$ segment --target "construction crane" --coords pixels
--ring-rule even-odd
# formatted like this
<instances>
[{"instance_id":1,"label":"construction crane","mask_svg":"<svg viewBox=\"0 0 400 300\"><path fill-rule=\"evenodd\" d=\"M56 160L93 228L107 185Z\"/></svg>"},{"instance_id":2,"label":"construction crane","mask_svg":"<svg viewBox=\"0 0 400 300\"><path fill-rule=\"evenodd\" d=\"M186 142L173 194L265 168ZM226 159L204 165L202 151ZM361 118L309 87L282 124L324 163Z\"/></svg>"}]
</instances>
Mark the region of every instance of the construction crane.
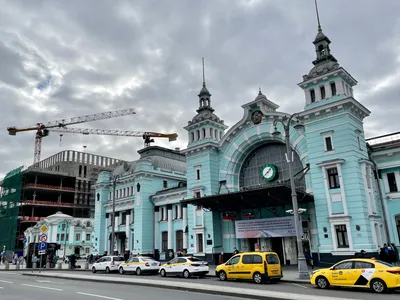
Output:
<instances>
[{"instance_id":1,"label":"construction crane","mask_svg":"<svg viewBox=\"0 0 400 300\"><path fill-rule=\"evenodd\" d=\"M150 143L154 142L154 138L168 138L170 142L176 140L178 135L175 133L170 134L166 134L155 132L144 132L134 131L112 130L95 129L77 128L52 128L48 130L52 132L67 133L76 133L86 135L91 135L89 134L98 135L123 136L134 137L143 137L145 147L150 146Z\"/></svg>"},{"instance_id":2,"label":"construction crane","mask_svg":"<svg viewBox=\"0 0 400 300\"><path fill-rule=\"evenodd\" d=\"M64 128L69 125L71 125L113 118L136 114L134 108L129 108L131 109L126 109L95 114L82 116L43 123L37 123L36 125L24 128L10 127L7 128L9 135L15 135L19 132L32 131L36 131L35 141L34 160L34 165L38 164L40 160L41 150L42 138L47 136L49 133L49 129L54 128Z\"/></svg>"}]
</instances>

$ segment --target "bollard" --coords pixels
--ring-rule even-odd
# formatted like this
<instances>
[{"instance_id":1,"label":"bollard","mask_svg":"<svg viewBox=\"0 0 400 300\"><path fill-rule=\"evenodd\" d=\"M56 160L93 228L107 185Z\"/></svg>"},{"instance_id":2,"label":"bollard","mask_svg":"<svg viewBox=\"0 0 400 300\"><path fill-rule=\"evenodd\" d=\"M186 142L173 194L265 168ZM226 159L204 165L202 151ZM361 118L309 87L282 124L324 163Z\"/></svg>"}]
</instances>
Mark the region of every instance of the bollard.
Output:
<instances>
[{"instance_id":1,"label":"bollard","mask_svg":"<svg viewBox=\"0 0 400 300\"><path fill-rule=\"evenodd\" d=\"M85 262L85 267L84 265L85 270L89 270L89 263L87 262Z\"/></svg>"},{"instance_id":2,"label":"bollard","mask_svg":"<svg viewBox=\"0 0 400 300\"><path fill-rule=\"evenodd\" d=\"M62 263L58 263L57 266L58 269L62 269Z\"/></svg>"},{"instance_id":3,"label":"bollard","mask_svg":"<svg viewBox=\"0 0 400 300\"><path fill-rule=\"evenodd\" d=\"M34 261L32 265L34 270L35 269L37 268L37 263L35 262Z\"/></svg>"},{"instance_id":4,"label":"bollard","mask_svg":"<svg viewBox=\"0 0 400 300\"><path fill-rule=\"evenodd\" d=\"M9 262L5 262L5 270L9 270Z\"/></svg>"}]
</instances>

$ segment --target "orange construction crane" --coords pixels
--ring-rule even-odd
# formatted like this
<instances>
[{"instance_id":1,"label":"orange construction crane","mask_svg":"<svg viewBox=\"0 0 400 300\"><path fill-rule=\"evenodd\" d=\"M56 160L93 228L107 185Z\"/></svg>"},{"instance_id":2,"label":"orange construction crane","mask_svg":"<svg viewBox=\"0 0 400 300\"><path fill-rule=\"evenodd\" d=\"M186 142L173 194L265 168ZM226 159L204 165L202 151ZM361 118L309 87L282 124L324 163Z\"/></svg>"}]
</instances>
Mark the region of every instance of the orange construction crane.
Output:
<instances>
[{"instance_id":1,"label":"orange construction crane","mask_svg":"<svg viewBox=\"0 0 400 300\"><path fill-rule=\"evenodd\" d=\"M155 132L144 132L134 131L112 130L95 129L77 128L52 128L48 130L52 132L67 133L79 133L84 135L88 135L92 134L97 135L123 136L132 137L142 137L144 141L145 147L150 146L150 143L154 142L154 138L168 138L170 142L176 140L178 135L175 133L170 134L166 134Z\"/></svg>"},{"instance_id":2,"label":"orange construction crane","mask_svg":"<svg viewBox=\"0 0 400 300\"><path fill-rule=\"evenodd\" d=\"M145 141L145 145L148 146L155 141L150 137L166 137L170 139L170 141L176 140L177 134L164 134L152 132L134 132L111 130L80 129L78 128L68 128L65 126L95 121L130 115L136 114L134 108L120 110L89 115L88 115L43 123L38 123L33 126L23 128L11 127L7 128L9 135L15 135L19 132L32 131L36 131L35 142L34 161L34 165L38 164L40 160L41 150L42 138L48 136L49 131L53 131L71 133L94 134L121 136L133 136L135 137L142 136Z\"/></svg>"}]
</instances>

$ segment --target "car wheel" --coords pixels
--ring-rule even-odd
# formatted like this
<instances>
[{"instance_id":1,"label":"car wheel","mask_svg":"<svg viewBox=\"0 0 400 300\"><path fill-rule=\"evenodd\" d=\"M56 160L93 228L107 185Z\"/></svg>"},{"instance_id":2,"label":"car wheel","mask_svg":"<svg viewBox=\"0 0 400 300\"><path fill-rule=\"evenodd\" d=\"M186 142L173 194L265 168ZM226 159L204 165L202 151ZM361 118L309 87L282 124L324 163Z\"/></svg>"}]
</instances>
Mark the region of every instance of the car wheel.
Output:
<instances>
[{"instance_id":1,"label":"car wheel","mask_svg":"<svg viewBox=\"0 0 400 300\"><path fill-rule=\"evenodd\" d=\"M188 278L189 278L191 274L190 273L188 270L184 270L183 273L183 277L187 279Z\"/></svg>"},{"instance_id":2,"label":"car wheel","mask_svg":"<svg viewBox=\"0 0 400 300\"><path fill-rule=\"evenodd\" d=\"M370 284L371 289L376 293L385 293L387 291L387 287L384 281L380 279L373 279Z\"/></svg>"},{"instance_id":3,"label":"car wheel","mask_svg":"<svg viewBox=\"0 0 400 300\"><path fill-rule=\"evenodd\" d=\"M263 282L262 276L259 272L255 272L253 275L253 279L255 283L260 284Z\"/></svg>"},{"instance_id":4,"label":"car wheel","mask_svg":"<svg viewBox=\"0 0 400 300\"><path fill-rule=\"evenodd\" d=\"M119 272L120 274L124 274L124 270L122 266L120 269L119 267Z\"/></svg>"},{"instance_id":5,"label":"car wheel","mask_svg":"<svg viewBox=\"0 0 400 300\"><path fill-rule=\"evenodd\" d=\"M218 277L220 281L226 281L227 279L226 273L224 271L220 271L222 272L219 272L219 276Z\"/></svg>"},{"instance_id":6,"label":"car wheel","mask_svg":"<svg viewBox=\"0 0 400 300\"><path fill-rule=\"evenodd\" d=\"M141 269L138 267L136 270L136 275L141 275Z\"/></svg>"},{"instance_id":7,"label":"car wheel","mask_svg":"<svg viewBox=\"0 0 400 300\"><path fill-rule=\"evenodd\" d=\"M166 275L167 275L165 270L163 269L161 269L160 272L161 277L166 277Z\"/></svg>"},{"instance_id":8,"label":"car wheel","mask_svg":"<svg viewBox=\"0 0 400 300\"><path fill-rule=\"evenodd\" d=\"M95 267L92 267L92 273L96 273L97 271Z\"/></svg>"},{"instance_id":9,"label":"car wheel","mask_svg":"<svg viewBox=\"0 0 400 300\"><path fill-rule=\"evenodd\" d=\"M109 267L106 267L105 271L107 274L111 272L110 271Z\"/></svg>"},{"instance_id":10,"label":"car wheel","mask_svg":"<svg viewBox=\"0 0 400 300\"><path fill-rule=\"evenodd\" d=\"M323 289L327 289L329 286L330 285L328 280L323 276L320 276L316 278L316 284L318 288Z\"/></svg>"}]
</instances>

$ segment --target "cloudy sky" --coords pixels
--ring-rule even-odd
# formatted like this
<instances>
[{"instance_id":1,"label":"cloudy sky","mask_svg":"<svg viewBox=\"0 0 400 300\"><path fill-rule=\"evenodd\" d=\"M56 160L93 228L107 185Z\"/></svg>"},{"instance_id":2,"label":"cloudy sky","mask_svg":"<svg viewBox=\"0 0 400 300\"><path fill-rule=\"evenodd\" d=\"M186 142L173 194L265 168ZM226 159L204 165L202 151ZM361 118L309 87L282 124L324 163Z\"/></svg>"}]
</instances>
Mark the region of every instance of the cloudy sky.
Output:
<instances>
[{"instance_id":1,"label":"cloudy sky","mask_svg":"<svg viewBox=\"0 0 400 300\"><path fill-rule=\"evenodd\" d=\"M212 104L219 116L231 127L242 117L241 105L254 99L260 86L269 99L280 105L280 111L291 113L302 110L305 102L302 90L296 85L311 68L315 53L312 42L317 32L316 20L313 0L78 0L0 0L0 101L1 105L0 132L0 177L13 168L33 163L34 132L21 133L14 137L7 134L6 127L32 125L36 123L107 111L133 107L137 109L137 115L76 126L83 127L145 131L178 132L180 139L172 143L157 139L157 145L185 148L188 138L183 128L194 115L198 104L197 95L201 87L201 57L205 56L207 85L212 95ZM373 112L365 121L366 137L398 131L398 102L400 98L400 0L320 0L319 5L323 31L332 41L331 50L341 65L357 79L359 84L355 89L355 97ZM137 159L136 151L143 146L142 138L64 135L60 145L60 135L55 133L43 140L42 159L65 149L83 150L84 145L88 152L129 160Z\"/></svg>"}]
</instances>

